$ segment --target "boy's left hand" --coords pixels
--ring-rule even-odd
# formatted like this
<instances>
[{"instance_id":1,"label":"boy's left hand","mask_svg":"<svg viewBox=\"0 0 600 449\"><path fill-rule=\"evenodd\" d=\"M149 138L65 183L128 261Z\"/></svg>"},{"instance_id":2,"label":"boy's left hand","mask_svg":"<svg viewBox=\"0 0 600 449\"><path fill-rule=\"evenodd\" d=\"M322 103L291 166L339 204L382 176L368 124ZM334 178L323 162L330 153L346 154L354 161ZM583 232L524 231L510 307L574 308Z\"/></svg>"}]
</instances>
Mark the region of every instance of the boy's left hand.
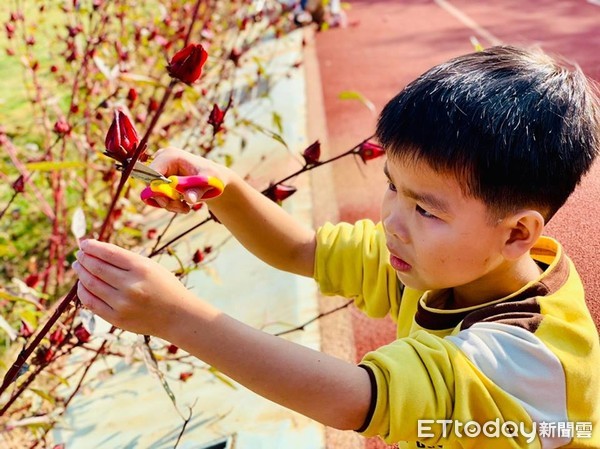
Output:
<instances>
[{"instance_id":1,"label":"boy's left hand","mask_svg":"<svg viewBox=\"0 0 600 449\"><path fill-rule=\"evenodd\" d=\"M109 243L89 239L81 242L81 249L77 254L77 261L72 265L79 277L77 293L83 305L106 320L121 328L142 334L148 334L164 337L168 334L168 330L174 326L189 302L194 300L192 295L174 275L165 268L147 258Z\"/></svg>"}]
</instances>

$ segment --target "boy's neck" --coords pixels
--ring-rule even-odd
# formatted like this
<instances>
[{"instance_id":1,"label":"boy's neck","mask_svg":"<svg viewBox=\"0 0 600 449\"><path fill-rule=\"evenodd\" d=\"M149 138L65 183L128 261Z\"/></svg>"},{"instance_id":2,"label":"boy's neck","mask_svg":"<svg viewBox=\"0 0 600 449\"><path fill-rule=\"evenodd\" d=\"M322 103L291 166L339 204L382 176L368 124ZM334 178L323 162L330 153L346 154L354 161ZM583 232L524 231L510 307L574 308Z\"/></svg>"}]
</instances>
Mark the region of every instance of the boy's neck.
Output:
<instances>
[{"instance_id":1,"label":"boy's neck","mask_svg":"<svg viewBox=\"0 0 600 449\"><path fill-rule=\"evenodd\" d=\"M451 298L452 298L444 308L451 309L457 309L475 306L499 299L509 295L519 290L529 283L539 278L543 271L531 256L528 254L514 262L504 264L482 278L476 283L453 288Z\"/></svg>"}]
</instances>

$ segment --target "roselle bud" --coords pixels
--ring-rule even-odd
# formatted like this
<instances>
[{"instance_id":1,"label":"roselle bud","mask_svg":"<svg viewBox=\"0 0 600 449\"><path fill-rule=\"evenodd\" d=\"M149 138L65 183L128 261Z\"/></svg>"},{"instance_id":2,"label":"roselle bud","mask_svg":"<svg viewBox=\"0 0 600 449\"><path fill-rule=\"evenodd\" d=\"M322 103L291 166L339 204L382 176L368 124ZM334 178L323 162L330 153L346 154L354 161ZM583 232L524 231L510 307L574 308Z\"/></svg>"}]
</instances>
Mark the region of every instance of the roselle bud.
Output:
<instances>
[{"instance_id":1,"label":"roselle bud","mask_svg":"<svg viewBox=\"0 0 600 449\"><path fill-rule=\"evenodd\" d=\"M170 76L187 84L191 84L199 78L202 72L202 68L208 57L208 54L200 44L190 44L176 53L171 60L167 68L168 72Z\"/></svg>"},{"instance_id":2,"label":"roselle bud","mask_svg":"<svg viewBox=\"0 0 600 449\"><path fill-rule=\"evenodd\" d=\"M58 328L52 332L49 337L50 343L55 346L59 345L64 341L65 335L62 329Z\"/></svg>"},{"instance_id":3,"label":"roselle bud","mask_svg":"<svg viewBox=\"0 0 600 449\"><path fill-rule=\"evenodd\" d=\"M269 187L265 193L268 198L277 203L280 204L286 199L292 195L297 191L296 187L284 185L285 184L277 184Z\"/></svg>"},{"instance_id":4,"label":"roselle bud","mask_svg":"<svg viewBox=\"0 0 600 449\"><path fill-rule=\"evenodd\" d=\"M209 116L208 122L213 128L215 134L221 130L226 110L221 110L217 104L214 104L211 112Z\"/></svg>"},{"instance_id":5,"label":"roselle bud","mask_svg":"<svg viewBox=\"0 0 600 449\"><path fill-rule=\"evenodd\" d=\"M6 34L8 39L12 39L14 37L15 29L16 29L14 24L10 23L5 23L5 28Z\"/></svg>"},{"instance_id":6,"label":"roselle bud","mask_svg":"<svg viewBox=\"0 0 600 449\"><path fill-rule=\"evenodd\" d=\"M193 372L181 372L179 378L180 380L185 382L186 381L193 375Z\"/></svg>"},{"instance_id":7,"label":"roselle bud","mask_svg":"<svg viewBox=\"0 0 600 449\"><path fill-rule=\"evenodd\" d=\"M25 19L24 18L23 13L19 11L14 11L10 13L10 20L14 22Z\"/></svg>"},{"instance_id":8,"label":"roselle bud","mask_svg":"<svg viewBox=\"0 0 600 449\"><path fill-rule=\"evenodd\" d=\"M130 88L128 92L127 99L131 102L133 103L137 98L138 96L136 89L132 88Z\"/></svg>"},{"instance_id":9,"label":"roselle bud","mask_svg":"<svg viewBox=\"0 0 600 449\"><path fill-rule=\"evenodd\" d=\"M54 351L50 348L44 347L39 347L36 351L36 353L32 360L32 364L41 366L45 365L51 361L54 355Z\"/></svg>"},{"instance_id":10,"label":"roselle bud","mask_svg":"<svg viewBox=\"0 0 600 449\"><path fill-rule=\"evenodd\" d=\"M32 273L27 276L24 280L24 281L28 287L33 288L37 285L40 279L40 275L36 273Z\"/></svg>"},{"instance_id":11,"label":"roselle bud","mask_svg":"<svg viewBox=\"0 0 600 449\"><path fill-rule=\"evenodd\" d=\"M303 156L307 165L315 165L319 163L320 155L320 142L317 140L305 149L303 153Z\"/></svg>"},{"instance_id":12,"label":"roselle bud","mask_svg":"<svg viewBox=\"0 0 600 449\"><path fill-rule=\"evenodd\" d=\"M385 150L380 146L371 142L363 142L358 149L358 153L361 158L365 163L370 160L377 158L385 154Z\"/></svg>"},{"instance_id":13,"label":"roselle bud","mask_svg":"<svg viewBox=\"0 0 600 449\"><path fill-rule=\"evenodd\" d=\"M106 154L110 157L123 163L134 154L139 140L138 134L133 124L128 116L122 111L117 109L114 114L114 118L106 136L105 142Z\"/></svg>"},{"instance_id":14,"label":"roselle bud","mask_svg":"<svg viewBox=\"0 0 600 449\"><path fill-rule=\"evenodd\" d=\"M85 327L81 324L79 324L74 330L73 332L79 343L84 343L88 342L91 336L91 335Z\"/></svg>"},{"instance_id":15,"label":"roselle bud","mask_svg":"<svg viewBox=\"0 0 600 449\"><path fill-rule=\"evenodd\" d=\"M55 124L53 129L55 133L61 135L65 135L69 133L71 129L71 128L67 121L65 117L61 117Z\"/></svg>"},{"instance_id":16,"label":"roselle bud","mask_svg":"<svg viewBox=\"0 0 600 449\"><path fill-rule=\"evenodd\" d=\"M196 250L193 256L193 260L195 264L201 263L204 259L204 255L202 251L199 249L197 250Z\"/></svg>"},{"instance_id":17,"label":"roselle bud","mask_svg":"<svg viewBox=\"0 0 600 449\"><path fill-rule=\"evenodd\" d=\"M15 192L19 193L23 193L25 188L25 184L24 177L21 175L12 185L13 188Z\"/></svg>"},{"instance_id":18,"label":"roselle bud","mask_svg":"<svg viewBox=\"0 0 600 449\"><path fill-rule=\"evenodd\" d=\"M242 54L242 53L239 49L235 48L233 48L229 56L229 58L234 64L237 68L239 66L239 62L241 58Z\"/></svg>"},{"instance_id":19,"label":"roselle bud","mask_svg":"<svg viewBox=\"0 0 600 449\"><path fill-rule=\"evenodd\" d=\"M21 320L21 326L19 331L19 335L25 338L27 338L31 336L34 332L34 328L26 321L25 320Z\"/></svg>"},{"instance_id":20,"label":"roselle bud","mask_svg":"<svg viewBox=\"0 0 600 449\"><path fill-rule=\"evenodd\" d=\"M154 112L158 110L159 106L159 102L155 99L150 99L148 107L148 109L150 112Z\"/></svg>"}]
</instances>

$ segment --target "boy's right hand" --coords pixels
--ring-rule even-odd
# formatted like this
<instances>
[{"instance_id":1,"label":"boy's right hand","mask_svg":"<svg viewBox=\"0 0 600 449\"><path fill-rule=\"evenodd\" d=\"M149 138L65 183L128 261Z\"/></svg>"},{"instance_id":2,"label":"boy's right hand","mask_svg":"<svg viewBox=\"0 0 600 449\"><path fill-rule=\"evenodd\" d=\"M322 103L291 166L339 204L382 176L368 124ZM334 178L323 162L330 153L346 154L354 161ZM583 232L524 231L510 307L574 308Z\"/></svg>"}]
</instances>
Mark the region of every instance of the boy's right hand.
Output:
<instances>
[{"instance_id":1,"label":"boy's right hand","mask_svg":"<svg viewBox=\"0 0 600 449\"><path fill-rule=\"evenodd\" d=\"M232 172L227 168L202 157L174 147L169 147L157 151L150 167L168 177L173 175L182 176L204 175L213 176L220 179L226 187L232 176ZM183 213L188 213L190 210L190 206L200 202L202 196L212 187L195 187L185 191L182 201L163 197L157 197L153 198L159 206L172 212Z\"/></svg>"}]
</instances>

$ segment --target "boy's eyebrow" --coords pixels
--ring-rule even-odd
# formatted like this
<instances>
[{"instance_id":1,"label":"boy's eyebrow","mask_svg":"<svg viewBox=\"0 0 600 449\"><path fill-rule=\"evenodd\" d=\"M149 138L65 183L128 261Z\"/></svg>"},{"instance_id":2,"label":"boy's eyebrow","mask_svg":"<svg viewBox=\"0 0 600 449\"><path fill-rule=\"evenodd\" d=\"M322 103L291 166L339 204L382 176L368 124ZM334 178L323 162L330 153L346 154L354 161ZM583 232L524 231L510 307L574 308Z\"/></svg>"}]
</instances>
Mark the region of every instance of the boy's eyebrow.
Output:
<instances>
[{"instance_id":1,"label":"boy's eyebrow","mask_svg":"<svg viewBox=\"0 0 600 449\"><path fill-rule=\"evenodd\" d=\"M408 188L402 187L402 192L405 196L418 202L423 203L431 207L437 211L444 213L450 213L450 207L448 203L442 199L436 196L429 194L416 192ZM383 168L384 173L389 180L392 181L386 162Z\"/></svg>"}]
</instances>

